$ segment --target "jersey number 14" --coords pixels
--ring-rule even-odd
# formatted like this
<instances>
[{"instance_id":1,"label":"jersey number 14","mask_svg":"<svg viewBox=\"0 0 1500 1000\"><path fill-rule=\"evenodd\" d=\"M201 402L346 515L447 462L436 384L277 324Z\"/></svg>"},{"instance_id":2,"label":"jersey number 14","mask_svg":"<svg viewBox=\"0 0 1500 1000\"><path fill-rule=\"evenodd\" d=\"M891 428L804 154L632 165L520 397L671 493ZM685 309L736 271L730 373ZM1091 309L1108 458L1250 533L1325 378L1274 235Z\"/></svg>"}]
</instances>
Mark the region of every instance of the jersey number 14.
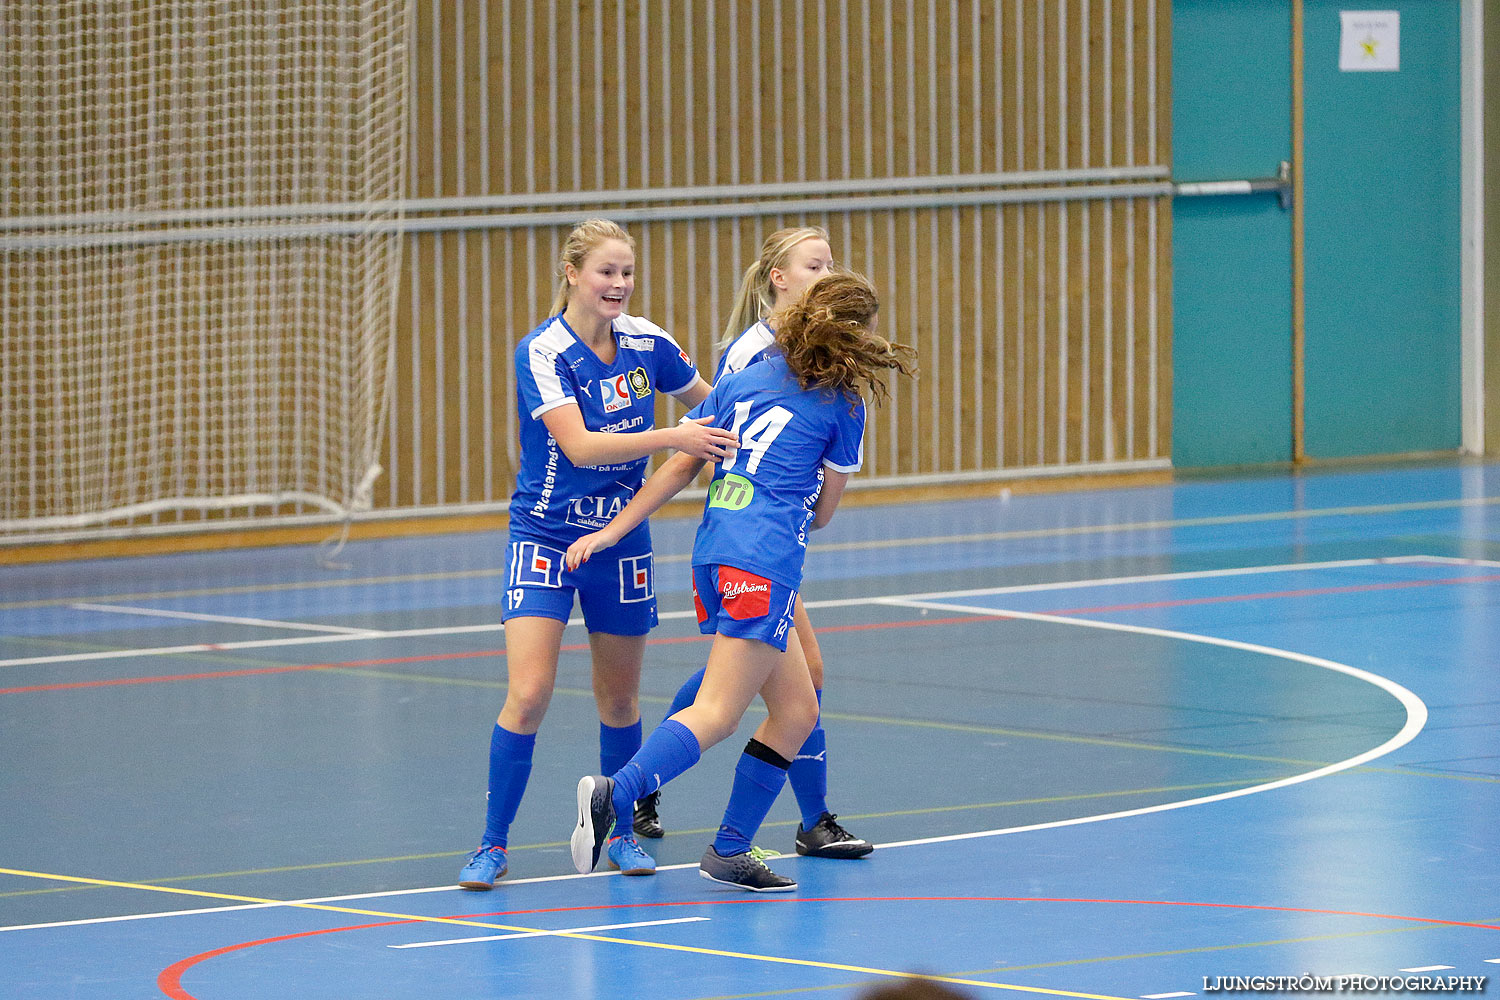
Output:
<instances>
[{"instance_id":1,"label":"jersey number 14","mask_svg":"<svg viewBox=\"0 0 1500 1000\"><path fill-rule=\"evenodd\" d=\"M740 438L739 450L724 461L721 466L726 471L735 467L740 456L746 456L745 471L752 474L756 472L767 450L795 415L790 410L778 405L763 413L746 429L742 430L752 405L749 400L735 403L734 421L731 430Z\"/></svg>"}]
</instances>

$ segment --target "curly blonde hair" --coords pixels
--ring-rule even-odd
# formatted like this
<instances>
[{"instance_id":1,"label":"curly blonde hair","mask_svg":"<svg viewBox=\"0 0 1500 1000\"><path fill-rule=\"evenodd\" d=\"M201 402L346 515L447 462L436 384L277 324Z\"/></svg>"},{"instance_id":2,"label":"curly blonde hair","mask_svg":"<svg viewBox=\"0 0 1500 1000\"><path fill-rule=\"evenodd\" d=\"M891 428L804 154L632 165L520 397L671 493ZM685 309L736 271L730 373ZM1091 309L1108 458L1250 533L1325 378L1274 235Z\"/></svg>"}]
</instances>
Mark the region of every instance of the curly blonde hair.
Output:
<instances>
[{"instance_id":1,"label":"curly blonde hair","mask_svg":"<svg viewBox=\"0 0 1500 1000\"><path fill-rule=\"evenodd\" d=\"M861 274L842 270L817 279L783 315L775 337L790 370L804 389L819 388L842 393L852 400L870 398L878 405L889 393L883 376L888 370L910 377L915 375L915 351L907 345L897 343L875 334L871 328L879 309L878 297L871 283Z\"/></svg>"}]
</instances>

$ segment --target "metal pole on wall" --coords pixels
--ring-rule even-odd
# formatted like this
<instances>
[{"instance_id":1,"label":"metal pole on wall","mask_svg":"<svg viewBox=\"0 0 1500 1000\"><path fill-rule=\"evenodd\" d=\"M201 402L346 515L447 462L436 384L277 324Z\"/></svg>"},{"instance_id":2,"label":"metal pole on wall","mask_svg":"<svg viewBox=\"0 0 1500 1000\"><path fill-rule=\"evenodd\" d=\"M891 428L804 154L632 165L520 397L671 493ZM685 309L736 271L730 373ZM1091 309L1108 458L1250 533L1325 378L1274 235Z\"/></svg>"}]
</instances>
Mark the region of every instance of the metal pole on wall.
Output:
<instances>
[{"instance_id":1,"label":"metal pole on wall","mask_svg":"<svg viewBox=\"0 0 1500 1000\"><path fill-rule=\"evenodd\" d=\"M1303 180L1304 174L1304 9L1302 0L1292 0L1291 9L1291 217L1291 272L1292 460L1294 465L1301 465L1305 460L1305 304Z\"/></svg>"},{"instance_id":2,"label":"metal pole on wall","mask_svg":"<svg viewBox=\"0 0 1500 1000\"><path fill-rule=\"evenodd\" d=\"M1467 455L1483 455L1486 449L1485 430L1485 193L1484 36L1483 0L1466 0L1461 9L1461 229L1461 449Z\"/></svg>"}]
</instances>

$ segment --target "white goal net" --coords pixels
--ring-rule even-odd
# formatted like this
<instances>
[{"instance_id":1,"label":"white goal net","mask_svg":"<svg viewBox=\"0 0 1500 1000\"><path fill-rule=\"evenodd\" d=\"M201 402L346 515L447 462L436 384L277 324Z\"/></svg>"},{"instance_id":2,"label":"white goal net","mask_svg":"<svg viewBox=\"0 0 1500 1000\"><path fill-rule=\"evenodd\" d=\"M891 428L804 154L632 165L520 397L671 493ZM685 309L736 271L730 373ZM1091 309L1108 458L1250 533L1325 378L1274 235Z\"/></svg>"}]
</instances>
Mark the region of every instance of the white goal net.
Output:
<instances>
[{"instance_id":1,"label":"white goal net","mask_svg":"<svg viewBox=\"0 0 1500 1000\"><path fill-rule=\"evenodd\" d=\"M86 527L208 524L234 518L345 514L369 506L388 391L388 357L400 260L399 209L406 158L408 0L5 0L0 5L0 540Z\"/></svg>"}]
</instances>

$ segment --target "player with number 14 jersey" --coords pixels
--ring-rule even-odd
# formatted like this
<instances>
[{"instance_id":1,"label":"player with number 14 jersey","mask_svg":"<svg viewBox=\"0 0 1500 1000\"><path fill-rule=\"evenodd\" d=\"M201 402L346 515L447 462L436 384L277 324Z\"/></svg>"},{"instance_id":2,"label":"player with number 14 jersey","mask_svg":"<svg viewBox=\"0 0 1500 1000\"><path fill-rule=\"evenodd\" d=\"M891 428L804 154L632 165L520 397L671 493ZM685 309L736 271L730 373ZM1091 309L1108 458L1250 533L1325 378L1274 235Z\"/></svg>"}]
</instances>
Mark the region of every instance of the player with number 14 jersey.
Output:
<instances>
[{"instance_id":1,"label":"player with number 14 jersey","mask_svg":"<svg viewBox=\"0 0 1500 1000\"><path fill-rule=\"evenodd\" d=\"M688 417L715 416L714 425L730 429L741 438L738 452L716 465L703 518L694 543L693 566L722 565L753 572L795 591L800 588L807 536L821 480L820 466L849 475L861 468L865 410L862 401L823 389L802 389L779 352L739 372L724 376Z\"/></svg>"}]
</instances>

